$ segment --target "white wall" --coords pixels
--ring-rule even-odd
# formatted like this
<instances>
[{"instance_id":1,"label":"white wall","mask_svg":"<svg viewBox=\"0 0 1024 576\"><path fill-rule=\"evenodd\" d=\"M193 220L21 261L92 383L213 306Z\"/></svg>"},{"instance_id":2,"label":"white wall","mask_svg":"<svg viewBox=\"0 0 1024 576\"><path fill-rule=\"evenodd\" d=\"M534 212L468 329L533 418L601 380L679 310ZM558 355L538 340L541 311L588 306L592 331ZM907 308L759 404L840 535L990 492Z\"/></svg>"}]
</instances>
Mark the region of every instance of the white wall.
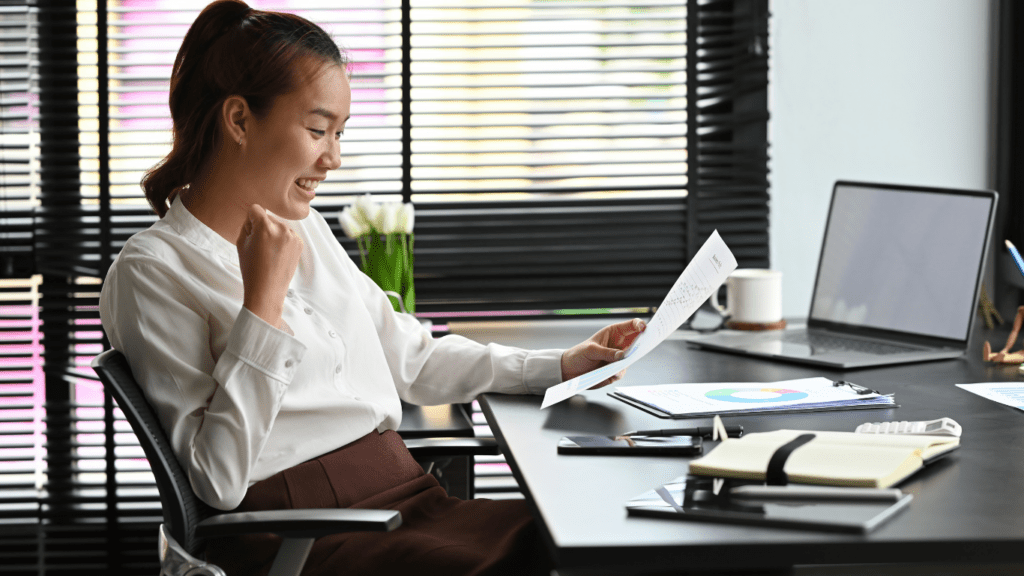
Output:
<instances>
[{"instance_id":1,"label":"white wall","mask_svg":"<svg viewBox=\"0 0 1024 576\"><path fill-rule=\"evenodd\" d=\"M771 0L769 126L771 184L770 253L772 267L783 271L785 316L807 316L832 185L838 179L969 188L992 188L990 171L991 77L994 71L990 0Z\"/></svg>"}]
</instances>

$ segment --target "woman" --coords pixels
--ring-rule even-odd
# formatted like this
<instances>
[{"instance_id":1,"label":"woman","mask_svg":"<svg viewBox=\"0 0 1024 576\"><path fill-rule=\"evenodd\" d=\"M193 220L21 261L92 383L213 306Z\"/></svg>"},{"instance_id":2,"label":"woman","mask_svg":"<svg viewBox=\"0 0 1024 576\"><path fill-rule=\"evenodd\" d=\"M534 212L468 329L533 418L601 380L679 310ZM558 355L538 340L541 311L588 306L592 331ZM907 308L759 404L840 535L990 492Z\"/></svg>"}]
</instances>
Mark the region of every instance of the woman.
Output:
<instances>
[{"instance_id":1,"label":"woman","mask_svg":"<svg viewBox=\"0 0 1024 576\"><path fill-rule=\"evenodd\" d=\"M424 405L469 401L482 392L535 393L618 358L645 326L638 320L611 325L574 349L530 351L476 343L455 335L435 339L409 315L394 313L385 294L346 256L321 215L309 207L317 186L340 162L338 141L348 120L351 97L345 60L333 40L320 27L293 15L257 11L237 0L210 3L189 29L174 63L169 101L174 129L173 151L145 176L142 187L161 220L128 241L107 276L101 296L101 317L112 346L124 352L162 423L198 497L221 510L332 507L393 508L403 512L403 527L388 534L342 534L319 539L307 563L307 574L364 573L531 574L549 564L524 503L452 499L414 462L395 432L401 417L400 399ZM210 541L207 558L233 574L265 573L278 545L271 536L219 540Z\"/></svg>"}]
</instances>

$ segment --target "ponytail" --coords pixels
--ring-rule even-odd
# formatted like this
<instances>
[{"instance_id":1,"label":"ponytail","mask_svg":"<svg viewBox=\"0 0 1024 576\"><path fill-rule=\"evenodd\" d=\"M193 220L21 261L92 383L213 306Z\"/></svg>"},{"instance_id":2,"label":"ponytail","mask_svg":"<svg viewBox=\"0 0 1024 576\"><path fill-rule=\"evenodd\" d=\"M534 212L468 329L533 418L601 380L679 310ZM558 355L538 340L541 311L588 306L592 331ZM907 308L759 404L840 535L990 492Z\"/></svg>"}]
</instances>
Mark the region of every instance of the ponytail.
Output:
<instances>
[{"instance_id":1,"label":"ponytail","mask_svg":"<svg viewBox=\"0 0 1024 576\"><path fill-rule=\"evenodd\" d=\"M240 0L216 0L203 10L189 29L176 56L170 82L169 106L173 123L172 151L143 176L141 183L148 201L160 218L164 216L175 196L193 183L219 143L217 120L220 109L227 96L238 95L244 97L254 114L263 115L268 112L276 97L293 91L302 79L297 76L299 60L312 58L322 64L333 64L343 67L348 63L333 40L320 26L296 15L255 10Z\"/></svg>"}]
</instances>

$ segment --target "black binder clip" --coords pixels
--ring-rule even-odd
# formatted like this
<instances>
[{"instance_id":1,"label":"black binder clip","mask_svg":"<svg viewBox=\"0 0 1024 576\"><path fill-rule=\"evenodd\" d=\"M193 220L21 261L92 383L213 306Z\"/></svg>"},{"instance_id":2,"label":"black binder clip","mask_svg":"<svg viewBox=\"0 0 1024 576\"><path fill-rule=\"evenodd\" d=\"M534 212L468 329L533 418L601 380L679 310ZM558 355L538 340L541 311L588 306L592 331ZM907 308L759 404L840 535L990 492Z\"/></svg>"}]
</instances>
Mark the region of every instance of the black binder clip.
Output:
<instances>
[{"instance_id":1,"label":"black binder clip","mask_svg":"<svg viewBox=\"0 0 1024 576\"><path fill-rule=\"evenodd\" d=\"M878 391L850 382L843 380L833 381L833 387L847 386L854 390L858 395L877 394L882 394Z\"/></svg>"}]
</instances>

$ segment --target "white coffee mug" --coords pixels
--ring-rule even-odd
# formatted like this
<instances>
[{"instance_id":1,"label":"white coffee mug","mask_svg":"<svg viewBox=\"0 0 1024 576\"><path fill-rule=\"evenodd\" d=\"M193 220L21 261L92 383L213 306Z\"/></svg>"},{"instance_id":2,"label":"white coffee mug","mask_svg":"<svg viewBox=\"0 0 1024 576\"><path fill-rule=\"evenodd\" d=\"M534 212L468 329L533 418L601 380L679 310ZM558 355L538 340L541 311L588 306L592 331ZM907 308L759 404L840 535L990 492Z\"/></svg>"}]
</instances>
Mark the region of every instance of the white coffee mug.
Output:
<instances>
[{"instance_id":1,"label":"white coffee mug","mask_svg":"<svg viewBox=\"0 0 1024 576\"><path fill-rule=\"evenodd\" d=\"M736 269L726 280L726 290L727 306L721 306L718 301L718 291L713 292L711 300L714 307L723 315L730 317L730 323L771 324L782 321L782 272L775 270L749 268L751 269Z\"/></svg>"}]
</instances>

